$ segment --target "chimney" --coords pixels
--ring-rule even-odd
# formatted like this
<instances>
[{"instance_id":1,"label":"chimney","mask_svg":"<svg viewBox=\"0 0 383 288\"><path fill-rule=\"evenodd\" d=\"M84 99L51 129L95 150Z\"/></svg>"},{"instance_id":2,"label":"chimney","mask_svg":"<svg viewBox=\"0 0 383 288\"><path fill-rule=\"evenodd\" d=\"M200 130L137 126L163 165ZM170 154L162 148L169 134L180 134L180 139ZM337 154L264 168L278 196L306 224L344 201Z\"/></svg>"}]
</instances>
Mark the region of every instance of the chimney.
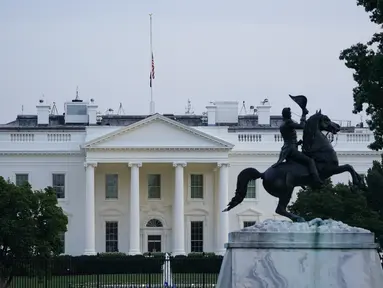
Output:
<instances>
[{"instance_id":1,"label":"chimney","mask_svg":"<svg viewBox=\"0 0 383 288\"><path fill-rule=\"evenodd\" d=\"M212 126L216 125L216 108L218 108L214 105L208 105L210 106L206 106L207 110L208 126Z\"/></svg>"},{"instance_id":2,"label":"chimney","mask_svg":"<svg viewBox=\"0 0 383 288\"><path fill-rule=\"evenodd\" d=\"M90 99L90 104L88 104L88 118L89 124L97 124L97 111L98 105L94 104L94 99Z\"/></svg>"},{"instance_id":3,"label":"chimney","mask_svg":"<svg viewBox=\"0 0 383 288\"><path fill-rule=\"evenodd\" d=\"M257 106L258 124L265 125L270 125L270 113L271 107L267 99L261 102L261 105Z\"/></svg>"},{"instance_id":4,"label":"chimney","mask_svg":"<svg viewBox=\"0 0 383 288\"><path fill-rule=\"evenodd\" d=\"M49 123L50 106L44 103L44 100L40 99L39 102L40 103L36 106L37 110L37 124L40 125L48 125Z\"/></svg>"}]
</instances>

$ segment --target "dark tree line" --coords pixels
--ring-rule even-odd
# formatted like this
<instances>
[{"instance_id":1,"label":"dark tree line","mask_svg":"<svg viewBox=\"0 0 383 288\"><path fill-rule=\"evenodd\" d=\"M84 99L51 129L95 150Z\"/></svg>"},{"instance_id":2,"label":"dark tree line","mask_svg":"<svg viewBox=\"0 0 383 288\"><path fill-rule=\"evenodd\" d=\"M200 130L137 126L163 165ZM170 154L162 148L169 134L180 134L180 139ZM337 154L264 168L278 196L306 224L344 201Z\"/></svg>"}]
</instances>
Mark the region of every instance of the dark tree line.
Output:
<instances>
[{"instance_id":1,"label":"dark tree line","mask_svg":"<svg viewBox=\"0 0 383 288\"><path fill-rule=\"evenodd\" d=\"M332 180L327 180L324 186L319 189L312 189L308 188L299 190L297 199L289 208L289 210L302 216L309 220L316 218L328 219L332 219L343 222L349 225L364 228L374 232L381 245L383 245L383 156L381 161L374 161L372 166L367 172L365 176L365 181L366 187L363 189L358 189L352 186L352 183L346 184L339 184L333 185Z\"/></svg>"}]
</instances>

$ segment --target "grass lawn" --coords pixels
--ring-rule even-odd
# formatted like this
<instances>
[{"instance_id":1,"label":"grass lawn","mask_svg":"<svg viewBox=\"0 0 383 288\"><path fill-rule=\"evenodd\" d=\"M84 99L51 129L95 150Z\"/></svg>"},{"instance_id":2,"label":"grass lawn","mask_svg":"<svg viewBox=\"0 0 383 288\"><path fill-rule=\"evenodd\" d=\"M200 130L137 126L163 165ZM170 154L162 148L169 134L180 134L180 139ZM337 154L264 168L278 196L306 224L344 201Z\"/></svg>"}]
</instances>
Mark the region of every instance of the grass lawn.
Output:
<instances>
[{"instance_id":1,"label":"grass lawn","mask_svg":"<svg viewBox=\"0 0 383 288\"><path fill-rule=\"evenodd\" d=\"M10 288L83 288L130 287L129 285L140 285L140 287L147 287L142 285L148 284L150 283L156 285L153 287L161 287L159 285L163 284L162 273L157 274L131 274L99 275L58 276L54 276L50 279L44 279L40 282L37 278L17 277L12 281ZM178 284L177 287L214 287L217 282L218 274L182 274L178 273L173 275L173 284ZM190 285L195 284L194 286Z\"/></svg>"}]
</instances>

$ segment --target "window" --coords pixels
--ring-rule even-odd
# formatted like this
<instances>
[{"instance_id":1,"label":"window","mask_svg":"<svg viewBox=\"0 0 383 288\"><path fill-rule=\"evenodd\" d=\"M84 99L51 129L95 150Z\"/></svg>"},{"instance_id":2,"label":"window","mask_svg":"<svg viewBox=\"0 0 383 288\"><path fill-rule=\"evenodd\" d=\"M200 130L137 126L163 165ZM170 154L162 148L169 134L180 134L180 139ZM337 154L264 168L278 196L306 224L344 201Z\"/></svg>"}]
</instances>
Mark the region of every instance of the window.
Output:
<instances>
[{"instance_id":1,"label":"window","mask_svg":"<svg viewBox=\"0 0 383 288\"><path fill-rule=\"evenodd\" d=\"M116 221L107 221L106 224L106 230L105 232L106 240L105 244L106 248L106 252L118 252L118 222Z\"/></svg>"},{"instance_id":2,"label":"window","mask_svg":"<svg viewBox=\"0 0 383 288\"><path fill-rule=\"evenodd\" d=\"M151 199L160 199L161 197L161 175L157 174L152 174L148 175L148 198Z\"/></svg>"},{"instance_id":3,"label":"window","mask_svg":"<svg viewBox=\"0 0 383 288\"><path fill-rule=\"evenodd\" d=\"M203 199L203 175L201 174L192 174L190 178L190 184L191 182L190 188L191 198L194 199Z\"/></svg>"},{"instance_id":4,"label":"window","mask_svg":"<svg viewBox=\"0 0 383 288\"><path fill-rule=\"evenodd\" d=\"M154 228L163 227L163 225L161 221L157 219L152 219L148 221L146 225L146 227Z\"/></svg>"},{"instance_id":5,"label":"window","mask_svg":"<svg viewBox=\"0 0 383 288\"><path fill-rule=\"evenodd\" d=\"M117 199L118 197L118 174L106 174L105 177L105 195L106 199Z\"/></svg>"},{"instance_id":6,"label":"window","mask_svg":"<svg viewBox=\"0 0 383 288\"><path fill-rule=\"evenodd\" d=\"M256 224L256 221L244 221L243 224L244 228L252 226Z\"/></svg>"},{"instance_id":7,"label":"window","mask_svg":"<svg viewBox=\"0 0 383 288\"><path fill-rule=\"evenodd\" d=\"M58 253L63 254L65 253L65 233L61 233L59 234L60 242L60 252Z\"/></svg>"},{"instance_id":8,"label":"window","mask_svg":"<svg viewBox=\"0 0 383 288\"><path fill-rule=\"evenodd\" d=\"M248 183L246 196L245 198L255 199L256 197L256 181L254 180L252 180Z\"/></svg>"},{"instance_id":9,"label":"window","mask_svg":"<svg viewBox=\"0 0 383 288\"><path fill-rule=\"evenodd\" d=\"M65 198L65 174L52 174L52 186L56 193L57 198L60 199Z\"/></svg>"},{"instance_id":10,"label":"window","mask_svg":"<svg viewBox=\"0 0 383 288\"><path fill-rule=\"evenodd\" d=\"M148 252L161 252L161 235L148 235Z\"/></svg>"},{"instance_id":11,"label":"window","mask_svg":"<svg viewBox=\"0 0 383 288\"><path fill-rule=\"evenodd\" d=\"M203 221L191 221L191 252L203 252Z\"/></svg>"},{"instance_id":12,"label":"window","mask_svg":"<svg viewBox=\"0 0 383 288\"><path fill-rule=\"evenodd\" d=\"M28 175L29 174L16 174L16 185L19 186L23 185L25 182L29 182Z\"/></svg>"}]
</instances>

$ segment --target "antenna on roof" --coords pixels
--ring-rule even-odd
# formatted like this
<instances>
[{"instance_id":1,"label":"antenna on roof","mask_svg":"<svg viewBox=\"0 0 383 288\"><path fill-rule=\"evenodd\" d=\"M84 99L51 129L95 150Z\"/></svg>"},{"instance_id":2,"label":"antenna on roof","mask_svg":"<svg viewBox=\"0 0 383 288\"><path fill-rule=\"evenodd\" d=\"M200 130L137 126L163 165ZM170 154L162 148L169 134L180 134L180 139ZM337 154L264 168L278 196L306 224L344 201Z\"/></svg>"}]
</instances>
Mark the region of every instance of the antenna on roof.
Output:
<instances>
[{"instance_id":1,"label":"antenna on roof","mask_svg":"<svg viewBox=\"0 0 383 288\"><path fill-rule=\"evenodd\" d=\"M364 126L364 120L363 115L360 115L360 128L363 128Z\"/></svg>"},{"instance_id":2,"label":"antenna on roof","mask_svg":"<svg viewBox=\"0 0 383 288\"><path fill-rule=\"evenodd\" d=\"M261 104L264 105L267 103L269 103L269 101L266 97L262 102L261 100Z\"/></svg>"},{"instance_id":3,"label":"antenna on roof","mask_svg":"<svg viewBox=\"0 0 383 288\"><path fill-rule=\"evenodd\" d=\"M241 115L244 110L245 115L246 113L247 115L247 111L246 107L245 102L244 100L239 114Z\"/></svg>"},{"instance_id":4,"label":"antenna on roof","mask_svg":"<svg viewBox=\"0 0 383 288\"><path fill-rule=\"evenodd\" d=\"M122 102L120 102L119 108L117 112L117 115L126 115L123 107Z\"/></svg>"},{"instance_id":5,"label":"antenna on roof","mask_svg":"<svg viewBox=\"0 0 383 288\"><path fill-rule=\"evenodd\" d=\"M51 111L50 110L50 115L58 115L58 111L56 105L56 104L54 101L53 104Z\"/></svg>"},{"instance_id":6,"label":"antenna on roof","mask_svg":"<svg viewBox=\"0 0 383 288\"><path fill-rule=\"evenodd\" d=\"M108 108L105 112L105 115L112 115L114 111L112 108Z\"/></svg>"},{"instance_id":7,"label":"antenna on roof","mask_svg":"<svg viewBox=\"0 0 383 288\"><path fill-rule=\"evenodd\" d=\"M76 95L75 99L72 100L72 102L82 102L84 101L80 100L79 95L79 90L77 85L76 90Z\"/></svg>"},{"instance_id":8,"label":"antenna on roof","mask_svg":"<svg viewBox=\"0 0 383 288\"><path fill-rule=\"evenodd\" d=\"M252 105L251 104L250 109L252 112L253 110L253 115L255 115L257 111L257 109Z\"/></svg>"},{"instance_id":9,"label":"antenna on roof","mask_svg":"<svg viewBox=\"0 0 383 288\"><path fill-rule=\"evenodd\" d=\"M43 93L42 96L39 100L39 103L44 103L45 96Z\"/></svg>"},{"instance_id":10,"label":"antenna on roof","mask_svg":"<svg viewBox=\"0 0 383 288\"><path fill-rule=\"evenodd\" d=\"M24 109L24 105L22 105L21 108L21 115L23 115Z\"/></svg>"},{"instance_id":11,"label":"antenna on roof","mask_svg":"<svg viewBox=\"0 0 383 288\"><path fill-rule=\"evenodd\" d=\"M194 112L191 104L191 100L189 98L187 102L188 103L186 107L185 108L185 114L187 115L194 114Z\"/></svg>"}]
</instances>

